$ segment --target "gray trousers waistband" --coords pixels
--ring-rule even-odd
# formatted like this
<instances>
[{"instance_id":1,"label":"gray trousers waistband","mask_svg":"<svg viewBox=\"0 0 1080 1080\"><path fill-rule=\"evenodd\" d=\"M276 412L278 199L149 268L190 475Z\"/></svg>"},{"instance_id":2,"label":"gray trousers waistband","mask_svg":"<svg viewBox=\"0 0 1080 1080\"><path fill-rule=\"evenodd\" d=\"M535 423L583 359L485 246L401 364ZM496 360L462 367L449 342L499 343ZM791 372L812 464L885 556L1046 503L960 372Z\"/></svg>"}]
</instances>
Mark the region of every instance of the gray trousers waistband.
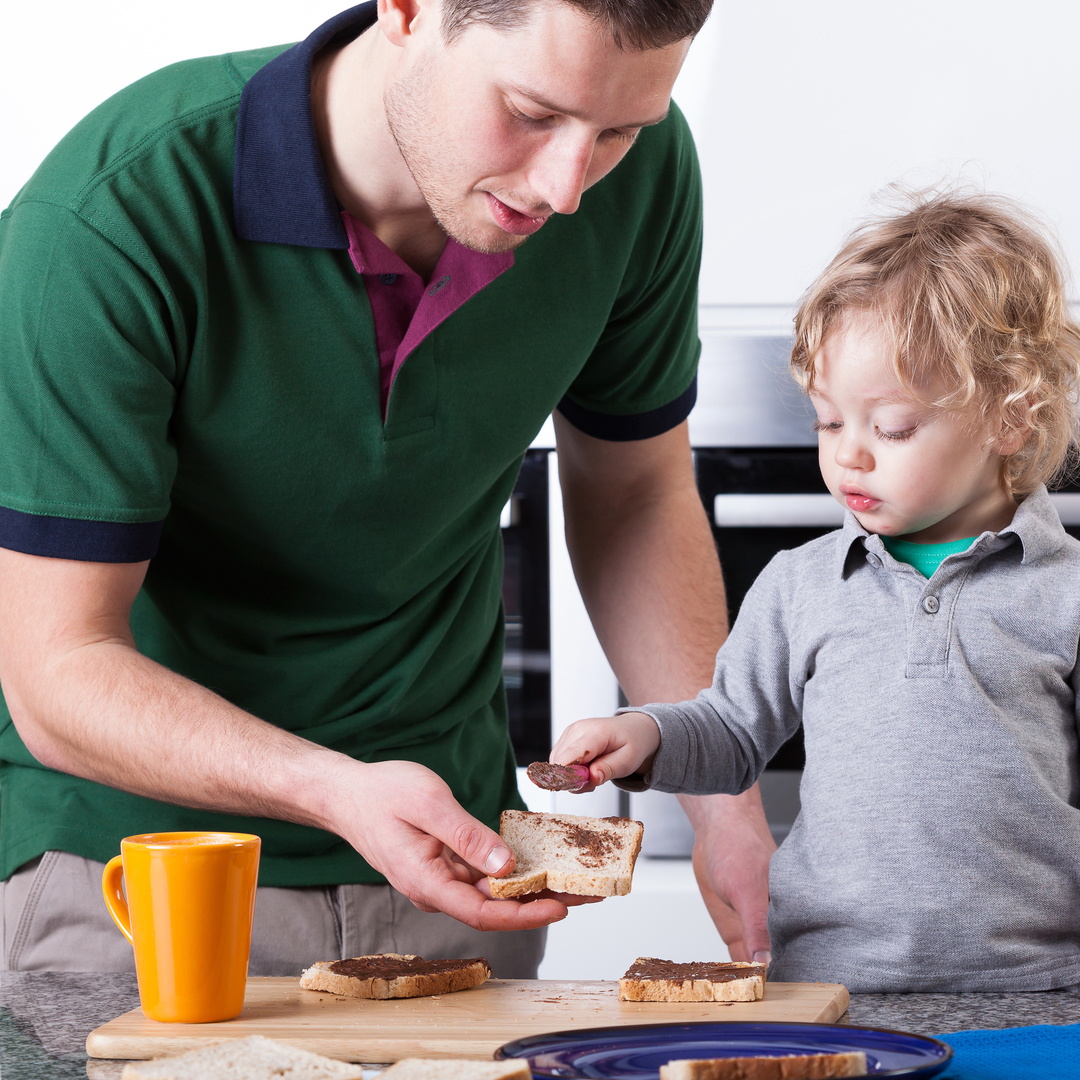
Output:
<instances>
[{"instance_id":1,"label":"gray trousers waistband","mask_svg":"<svg viewBox=\"0 0 1080 1080\"><path fill-rule=\"evenodd\" d=\"M389 885L351 885L305 888L260 887L257 892L249 973L253 976L296 976L314 961L386 952L413 953L428 959L486 957L496 978L535 978L543 953L547 930L480 932L443 914L422 912ZM106 909L100 888L104 864L63 852L49 851L0 883L0 915L4 970L134 972L133 951Z\"/></svg>"}]
</instances>

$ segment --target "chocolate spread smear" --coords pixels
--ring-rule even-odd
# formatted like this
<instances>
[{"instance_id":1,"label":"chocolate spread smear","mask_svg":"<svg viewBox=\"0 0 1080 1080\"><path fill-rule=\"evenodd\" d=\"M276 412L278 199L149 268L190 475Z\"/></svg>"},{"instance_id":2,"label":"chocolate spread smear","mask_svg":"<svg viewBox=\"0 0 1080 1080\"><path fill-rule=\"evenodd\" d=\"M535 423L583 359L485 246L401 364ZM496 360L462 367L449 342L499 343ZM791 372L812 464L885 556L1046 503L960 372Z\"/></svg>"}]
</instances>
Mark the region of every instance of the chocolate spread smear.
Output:
<instances>
[{"instance_id":1,"label":"chocolate spread smear","mask_svg":"<svg viewBox=\"0 0 1080 1080\"><path fill-rule=\"evenodd\" d=\"M419 957L408 959L380 956L370 956L344 959L332 963L329 968L332 973L344 976L365 979L376 978L391 979L409 975L432 974L458 970L479 963L491 968L484 958L425 960Z\"/></svg>"},{"instance_id":2,"label":"chocolate spread smear","mask_svg":"<svg viewBox=\"0 0 1080 1080\"><path fill-rule=\"evenodd\" d=\"M530 764L526 770L528 778L539 787L547 790L560 791L575 791L581 788L587 779L587 772L583 779L581 767L559 765L548 762L537 761Z\"/></svg>"},{"instance_id":3,"label":"chocolate spread smear","mask_svg":"<svg viewBox=\"0 0 1080 1080\"><path fill-rule=\"evenodd\" d=\"M587 867L599 867L603 865L624 846L624 837L613 833L602 833L574 823L558 822L564 832L567 844L574 849L580 863Z\"/></svg>"},{"instance_id":4,"label":"chocolate spread smear","mask_svg":"<svg viewBox=\"0 0 1080 1080\"><path fill-rule=\"evenodd\" d=\"M754 964L747 966L736 966L730 963L711 962L680 963L649 957L636 960L622 977L626 979L647 980L665 979L674 981L697 980L706 980L712 982L725 982L748 978L759 975L764 977L766 972L765 965Z\"/></svg>"}]
</instances>

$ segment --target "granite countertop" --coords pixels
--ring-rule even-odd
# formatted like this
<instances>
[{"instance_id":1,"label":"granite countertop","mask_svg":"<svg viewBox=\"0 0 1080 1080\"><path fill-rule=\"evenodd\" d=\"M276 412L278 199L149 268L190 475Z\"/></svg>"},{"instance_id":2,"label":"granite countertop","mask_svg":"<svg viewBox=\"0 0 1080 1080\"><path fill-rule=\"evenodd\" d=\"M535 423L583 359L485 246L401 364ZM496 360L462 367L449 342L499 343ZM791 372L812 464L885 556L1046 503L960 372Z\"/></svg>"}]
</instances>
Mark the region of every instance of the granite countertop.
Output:
<instances>
[{"instance_id":1,"label":"granite countertop","mask_svg":"<svg viewBox=\"0 0 1080 1080\"><path fill-rule=\"evenodd\" d=\"M83 1045L91 1030L139 1005L135 976L119 974L0 972L0 1076L17 1080L118 1080L123 1062L88 1059ZM869 1027L882 1027L929 1035L969 1029L994 1029L1039 1024L1071 1024L1080 1022L1080 986L1063 990L1038 993L852 995L849 1011L839 1022Z\"/></svg>"}]
</instances>

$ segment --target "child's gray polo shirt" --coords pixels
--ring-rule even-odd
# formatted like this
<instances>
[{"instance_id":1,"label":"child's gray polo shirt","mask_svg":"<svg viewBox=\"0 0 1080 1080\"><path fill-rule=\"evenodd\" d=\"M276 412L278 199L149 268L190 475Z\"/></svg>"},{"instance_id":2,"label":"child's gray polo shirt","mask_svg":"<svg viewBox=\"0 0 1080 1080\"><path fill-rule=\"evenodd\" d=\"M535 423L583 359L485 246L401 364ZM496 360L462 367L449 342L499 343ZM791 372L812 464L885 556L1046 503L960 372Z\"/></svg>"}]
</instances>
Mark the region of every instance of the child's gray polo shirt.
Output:
<instances>
[{"instance_id":1,"label":"child's gray polo shirt","mask_svg":"<svg viewBox=\"0 0 1080 1080\"><path fill-rule=\"evenodd\" d=\"M887 554L879 536L866 534L850 512L842 529L773 559L748 594L730 638L718 654L713 686L688 703L645 707L661 727L662 744L648 782L658 790L692 793L741 792L753 783L777 748L804 722L807 761L801 785L802 812L770 865L772 979L840 982L859 992L1044 990L1080 982L1080 775L1077 726L1077 648L1080 635L1080 543L1066 534L1045 488L1023 501L1008 529L979 536L967 551L947 558L929 580Z\"/></svg>"}]
</instances>

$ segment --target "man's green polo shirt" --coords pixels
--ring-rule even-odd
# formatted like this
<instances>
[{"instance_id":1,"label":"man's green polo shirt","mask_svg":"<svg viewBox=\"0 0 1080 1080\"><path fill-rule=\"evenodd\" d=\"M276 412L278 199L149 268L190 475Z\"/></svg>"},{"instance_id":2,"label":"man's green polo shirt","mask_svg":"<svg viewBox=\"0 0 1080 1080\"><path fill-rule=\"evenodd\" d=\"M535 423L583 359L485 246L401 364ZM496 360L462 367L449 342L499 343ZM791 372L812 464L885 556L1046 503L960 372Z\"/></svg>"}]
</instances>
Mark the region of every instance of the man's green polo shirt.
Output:
<instances>
[{"instance_id":1,"label":"man's green polo shirt","mask_svg":"<svg viewBox=\"0 0 1080 1080\"><path fill-rule=\"evenodd\" d=\"M512 489L523 453L553 408L599 439L647 438L679 424L693 405L701 202L694 148L680 114L643 133L622 164L586 194L576 215L553 218L519 250L513 266L439 324L406 359L392 385L385 422L380 415L378 351L363 281L351 263L338 207L322 173L307 99L311 56L335 36L354 36L375 17L371 3L341 14L300 45L190 61L153 74L98 107L60 143L0 220L0 546L58 558L151 562L131 617L139 650L269 722L362 760L415 759L443 775L464 807L495 828L501 809L518 804L501 675L502 640L500 511ZM5 709L0 714L0 878L50 847L105 861L126 835L152 830L230 828L263 836L262 884L305 885L382 880L344 840L304 825L197 811L144 799L44 768L27 753Z\"/></svg>"}]
</instances>

